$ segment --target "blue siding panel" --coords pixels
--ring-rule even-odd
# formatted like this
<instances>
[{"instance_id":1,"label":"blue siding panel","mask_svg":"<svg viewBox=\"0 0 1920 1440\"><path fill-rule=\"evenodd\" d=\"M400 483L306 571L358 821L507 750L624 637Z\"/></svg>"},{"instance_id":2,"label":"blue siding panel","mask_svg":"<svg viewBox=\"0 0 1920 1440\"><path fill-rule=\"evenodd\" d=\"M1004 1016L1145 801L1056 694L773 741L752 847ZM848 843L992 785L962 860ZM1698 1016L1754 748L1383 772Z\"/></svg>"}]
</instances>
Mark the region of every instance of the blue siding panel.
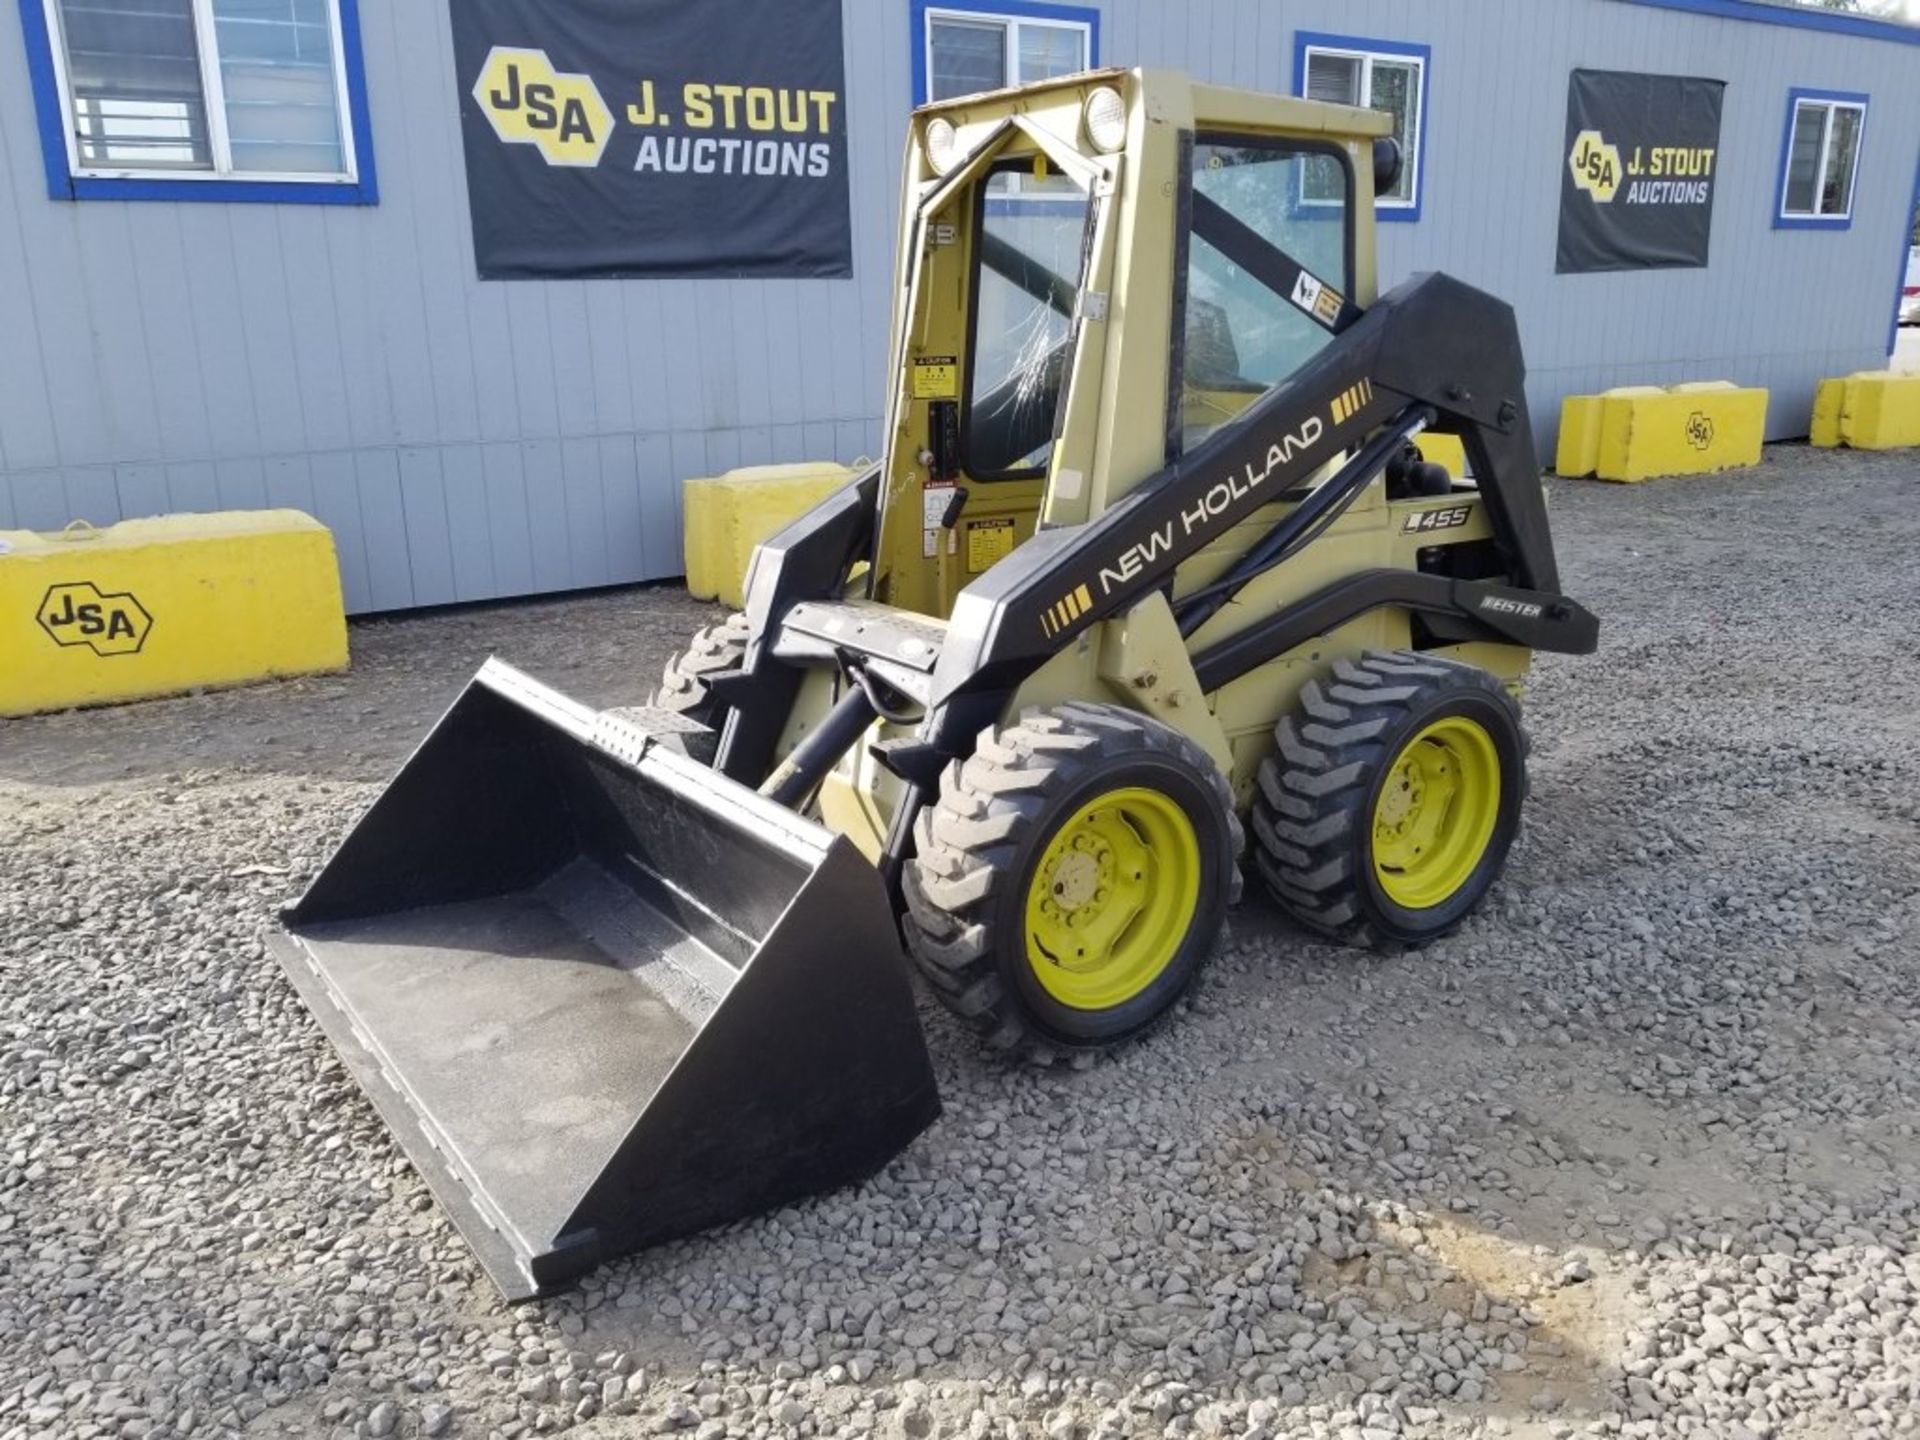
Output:
<instances>
[{"instance_id":1,"label":"blue siding panel","mask_svg":"<svg viewBox=\"0 0 1920 1440\"><path fill-rule=\"evenodd\" d=\"M657 498L664 495L666 486L658 480L643 482L639 465L639 451L651 437L664 443L664 437L611 436L602 436L594 442L604 509L604 530L609 582L628 582L670 572L652 564L646 548L646 526L643 507L643 489Z\"/></svg>"},{"instance_id":2,"label":"blue siding panel","mask_svg":"<svg viewBox=\"0 0 1920 1440\"><path fill-rule=\"evenodd\" d=\"M518 444L496 443L483 446L484 500L483 512L489 528L489 540L496 594L528 594L536 590L528 509L528 499L521 449Z\"/></svg>"},{"instance_id":3,"label":"blue siding panel","mask_svg":"<svg viewBox=\"0 0 1920 1440\"><path fill-rule=\"evenodd\" d=\"M188 293L209 433L208 455L216 459L259 455L264 448L293 449L292 436L264 435L254 397L256 358L250 349L238 275L240 258L235 249L227 212L222 206L194 205L174 207L182 249L188 258ZM143 217L154 207L140 207Z\"/></svg>"},{"instance_id":4,"label":"blue siding panel","mask_svg":"<svg viewBox=\"0 0 1920 1440\"><path fill-rule=\"evenodd\" d=\"M105 527L122 513L118 481L114 468L109 466L91 466L66 470L64 489L64 517L54 528L60 528L70 521L83 520L97 527Z\"/></svg>"},{"instance_id":5,"label":"blue siding panel","mask_svg":"<svg viewBox=\"0 0 1920 1440\"><path fill-rule=\"evenodd\" d=\"M454 598L460 601L474 601L505 593L496 579L488 514L488 497L484 453L478 445L447 446L442 453L442 479Z\"/></svg>"},{"instance_id":6,"label":"blue siding panel","mask_svg":"<svg viewBox=\"0 0 1920 1440\"><path fill-rule=\"evenodd\" d=\"M221 507L227 509L268 509L264 462L258 458L242 458L216 462L216 487Z\"/></svg>"},{"instance_id":7,"label":"blue siding panel","mask_svg":"<svg viewBox=\"0 0 1920 1440\"><path fill-rule=\"evenodd\" d=\"M418 603L414 596L397 457L394 451L365 451L355 456L355 475L367 548L371 608L377 611L403 609Z\"/></svg>"},{"instance_id":8,"label":"blue siding panel","mask_svg":"<svg viewBox=\"0 0 1920 1440\"><path fill-rule=\"evenodd\" d=\"M45 470L34 472L24 472L14 477L10 489L14 512L14 524L19 528L48 532L62 530L72 517L68 509L64 483L67 473L57 470Z\"/></svg>"},{"instance_id":9,"label":"blue siding panel","mask_svg":"<svg viewBox=\"0 0 1920 1440\"><path fill-rule=\"evenodd\" d=\"M273 456L265 464L265 480L268 505L272 508L294 509L311 515L315 505L309 458L302 456Z\"/></svg>"},{"instance_id":10,"label":"blue siding panel","mask_svg":"<svg viewBox=\"0 0 1920 1440\"><path fill-rule=\"evenodd\" d=\"M398 458L409 565L415 605L444 605L460 598L456 587L443 479L443 452L433 447L403 447L398 453Z\"/></svg>"},{"instance_id":11,"label":"blue siding panel","mask_svg":"<svg viewBox=\"0 0 1920 1440\"><path fill-rule=\"evenodd\" d=\"M595 586L609 584L613 578L610 570L607 531L607 506L600 464L600 445L596 438L585 436L563 442L561 449L561 478L568 545L568 585Z\"/></svg>"},{"instance_id":12,"label":"blue siding panel","mask_svg":"<svg viewBox=\"0 0 1920 1440\"><path fill-rule=\"evenodd\" d=\"M566 514L561 451L557 440L534 440L523 445L523 460L533 572L533 590L544 592L568 587L570 568L568 518Z\"/></svg>"},{"instance_id":13,"label":"blue siding panel","mask_svg":"<svg viewBox=\"0 0 1920 1440\"><path fill-rule=\"evenodd\" d=\"M346 607L351 612L363 612L374 609L365 532L359 501L356 467L352 455L340 451L313 456L310 467L314 517L332 530Z\"/></svg>"},{"instance_id":14,"label":"blue siding panel","mask_svg":"<svg viewBox=\"0 0 1920 1440\"><path fill-rule=\"evenodd\" d=\"M123 516L136 516L164 514L170 509L165 466L158 464L123 464L113 467L114 490L118 498L118 513ZM75 498L74 487L69 485L70 499Z\"/></svg>"},{"instance_id":15,"label":"blue siding panel","mask_svg":"<svg viewBox=\"0 0 1920 1440\"><path fill-rule=\"evenodd\" d=\"M199 461L170 464L166 467L166 482L169 510L175 513L202 513L218 510L220 505L215 469L210 461Z\"/></svg>"}]
</instances>

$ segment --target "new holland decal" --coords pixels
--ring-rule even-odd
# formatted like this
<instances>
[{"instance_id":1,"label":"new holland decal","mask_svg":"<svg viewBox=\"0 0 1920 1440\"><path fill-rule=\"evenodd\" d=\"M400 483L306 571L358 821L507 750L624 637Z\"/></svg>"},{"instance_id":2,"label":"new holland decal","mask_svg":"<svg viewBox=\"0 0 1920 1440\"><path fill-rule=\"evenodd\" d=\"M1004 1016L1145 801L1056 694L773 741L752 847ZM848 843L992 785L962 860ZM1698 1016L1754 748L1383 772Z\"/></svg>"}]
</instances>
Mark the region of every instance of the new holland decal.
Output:
<instances>
[{"instance_id":1,"label":"new holland decal","mask_svg":"<svg viewBox=\"0 0 1920 1440\"><path fill-rule=\"evenodd\" d=\"M1242 508L1240 503L1324 438L1328 430L1327 421L1316 413L1268 444L1261 465L1251 460L1206 488L1192 501L1097 570L1100 598L1111 596L1160 562L1175 558L1206 542L1206 532ZM1043 612L1040 627L1050 639L1094 608L1094 596L1084 583ZM1356 418L1375 396L1370 379L1362 378L1339 392L1328 405L1333 424L1339 425Z\"/></svg>"}]
</instances>

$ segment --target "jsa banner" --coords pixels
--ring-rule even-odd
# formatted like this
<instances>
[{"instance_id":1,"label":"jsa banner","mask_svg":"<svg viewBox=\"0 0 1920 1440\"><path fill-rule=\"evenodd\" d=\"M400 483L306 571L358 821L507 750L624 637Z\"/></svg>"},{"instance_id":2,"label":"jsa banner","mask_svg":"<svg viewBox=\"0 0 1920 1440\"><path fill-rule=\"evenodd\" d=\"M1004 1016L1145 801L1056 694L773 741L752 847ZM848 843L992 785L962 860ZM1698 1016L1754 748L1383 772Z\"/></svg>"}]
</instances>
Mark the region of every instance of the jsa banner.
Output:
<instances>
[{"instance_id":1,"label":"jsa banner","mask_svg":"<svg viewBox=\"0 0 1920 1440\"><path fill-rule=\"evenodd\" d=\"M614 277L843 277L851 274L841 0L449 0L462 103L463 137L478 271L486 279Z\"/></svg>"},{"instance_id":2,"label":"jsa banner","mask_svg":"<svg viewBox=\"0 0 1920 1440\"><path fill-rule=\"evenodd\" d=\"M1708 262L1724 82L1710 79L1576 69L1571 75L1568 96L1566 144L1556 269L1561 273L1706 266Z\"/></svg>"}]
</instances>

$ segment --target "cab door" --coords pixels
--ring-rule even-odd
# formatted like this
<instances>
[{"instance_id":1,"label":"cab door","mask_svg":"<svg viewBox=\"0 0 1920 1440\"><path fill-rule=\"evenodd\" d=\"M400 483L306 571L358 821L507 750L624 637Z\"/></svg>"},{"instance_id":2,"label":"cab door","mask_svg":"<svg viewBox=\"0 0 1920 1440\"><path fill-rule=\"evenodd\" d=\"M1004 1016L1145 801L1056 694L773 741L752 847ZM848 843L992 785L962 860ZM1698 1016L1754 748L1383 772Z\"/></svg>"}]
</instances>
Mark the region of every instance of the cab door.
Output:
<instances>
[{"instance_id":1,"label":"cab door","mask_svg":"<svg viewBox=\"0 0 1920 1440\"><path fill-rule=\"evenodd\" d=\"M1082 182L1053 168L1039 150L1009 148L921 223L922 246L905 355L905 422L893 452L874 598L899 606L945 617L962 589L1034 533L1048 481L1078 332L1076 311L1092 241L1094 205Z\"/></svg>"}]
</instances>

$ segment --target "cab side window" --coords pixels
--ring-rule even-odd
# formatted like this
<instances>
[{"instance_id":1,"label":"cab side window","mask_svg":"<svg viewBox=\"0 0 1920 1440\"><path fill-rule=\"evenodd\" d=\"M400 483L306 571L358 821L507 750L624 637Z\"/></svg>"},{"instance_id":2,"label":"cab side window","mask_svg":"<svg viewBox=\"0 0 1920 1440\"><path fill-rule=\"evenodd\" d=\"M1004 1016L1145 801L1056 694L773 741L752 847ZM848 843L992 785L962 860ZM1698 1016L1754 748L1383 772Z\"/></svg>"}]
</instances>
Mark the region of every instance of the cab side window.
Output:
<instances>
[{"instance_id":1,"label":"cab side window","mask_svg":"<svg viewBox=\"0 0 1920 1440\"><path fill-rule=\"evenodd\" d=\"M1324 316L1350 293L1349 234L1350 172L1342 155L1329 149L1264 140L1203 139L1193 147L1184 302L1184 342L1180 392L1180 448L1185 451L1235 419L1256 399L1291 376L1333 338ZM1250 264L1250 247L1270 252L1271 264Z\"/></svg>"}]
</instances>

